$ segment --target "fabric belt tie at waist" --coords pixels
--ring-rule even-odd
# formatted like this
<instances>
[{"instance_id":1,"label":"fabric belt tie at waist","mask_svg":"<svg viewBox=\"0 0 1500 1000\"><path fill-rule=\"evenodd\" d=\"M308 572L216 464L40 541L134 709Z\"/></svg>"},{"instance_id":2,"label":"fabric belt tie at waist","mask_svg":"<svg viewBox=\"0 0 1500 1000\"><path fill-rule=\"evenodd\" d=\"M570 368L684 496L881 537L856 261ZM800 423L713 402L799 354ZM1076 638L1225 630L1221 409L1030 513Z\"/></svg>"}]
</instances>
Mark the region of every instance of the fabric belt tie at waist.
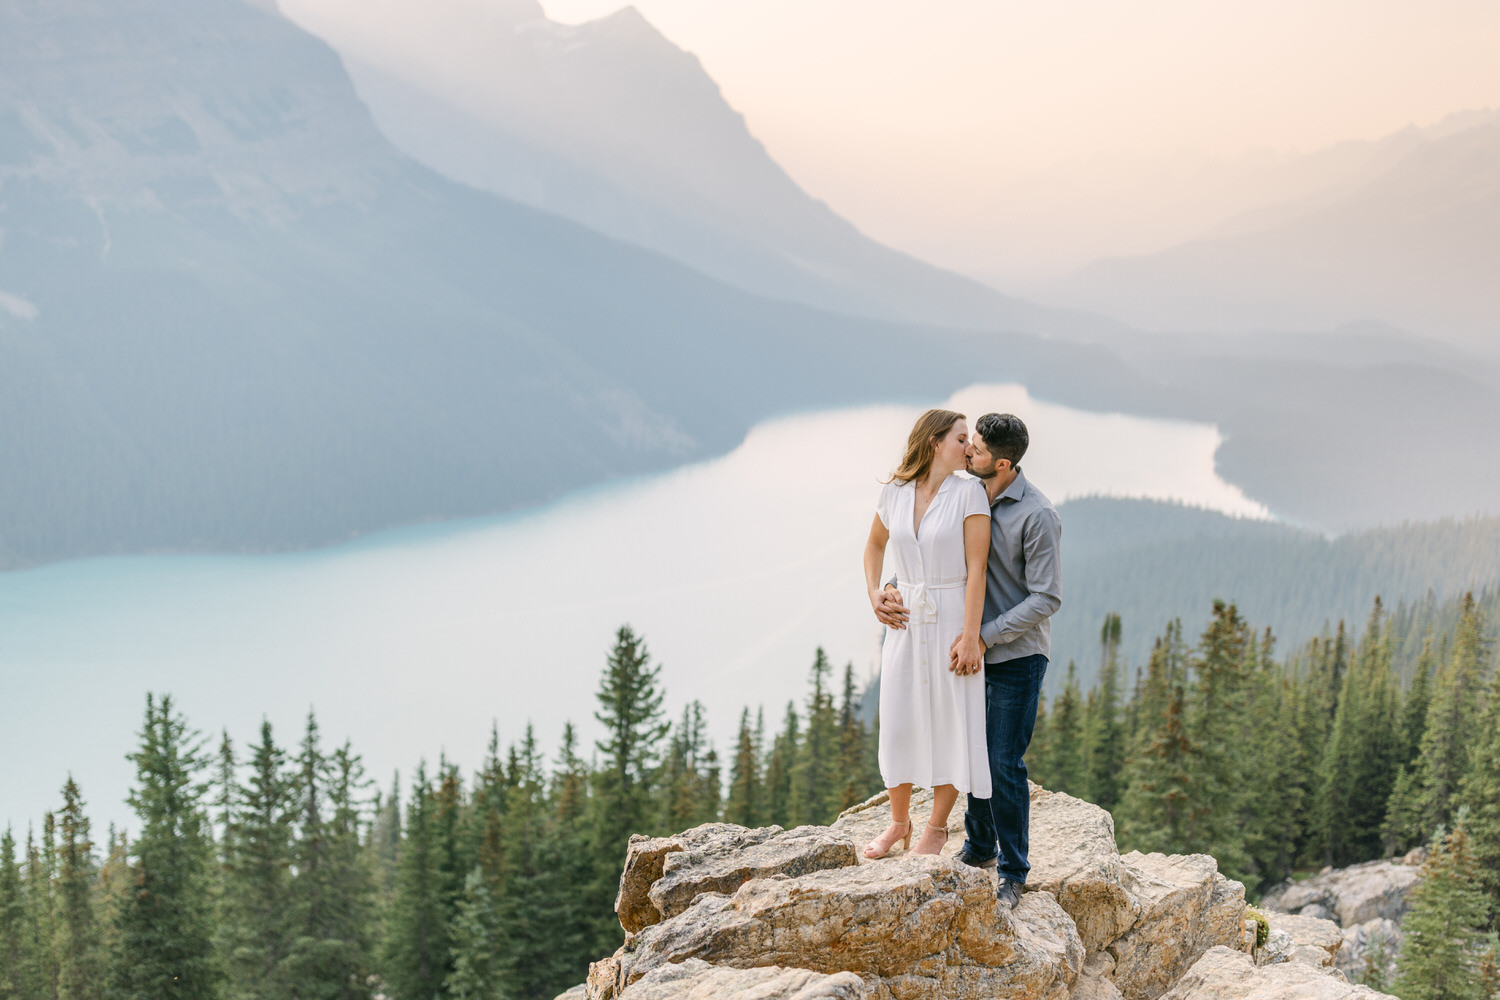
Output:
<instances>
[{"instance_id":1,"label":"fabric belt tie at waist","mask_svg":"<svg viewBox=\"0 0 1500 1000\"><path fill-rule=\"evenodd\" d=\"M906 594L912 619L915 623L935 623L937 619L937 606L930 592L936 590L959 589L964 588L966 584L965 578L950 581L924 582L897 581L898 588Z\"/></svg>"}]
</instances>

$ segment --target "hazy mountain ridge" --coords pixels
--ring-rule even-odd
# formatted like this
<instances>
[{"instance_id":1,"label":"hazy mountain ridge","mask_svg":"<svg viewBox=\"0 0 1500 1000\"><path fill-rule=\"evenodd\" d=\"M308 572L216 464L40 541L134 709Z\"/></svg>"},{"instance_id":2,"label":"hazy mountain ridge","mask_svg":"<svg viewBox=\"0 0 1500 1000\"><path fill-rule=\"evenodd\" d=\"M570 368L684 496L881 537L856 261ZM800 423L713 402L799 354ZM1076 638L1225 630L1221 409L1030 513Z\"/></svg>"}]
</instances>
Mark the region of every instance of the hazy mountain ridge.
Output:
<instances>
[{"instance_id":1,"label":"hazy mountain ridge","mask_svg":"<svg viewBox=\"0 0 1500 1000\"><path fill-rule=\"evenodd\" d=\"M943 397L987 369L1101 399L1146 394L1099 349L872 323L757 298L568 222L449 182L399 156L376 131L332 51L285 20L234 0L5 0L0 14L0 460L1 558L8 565L111 551L271 549L316 544L398 522L495 512L618 475L664 468L731 448L756 419L798 408L907 397Z\"/></svg>"},{"instance_id":2,"label":"hazy mountain ridge","mask_svg":"<svg viewBox=\"0 0 1500 1000\"><path fill-rule=\"evenodd\" d=\"M552 23L537 4L522 1L473 12L454 2L410 11L398 39L350 14L338 17L337 4L293 2L289 14L336 45L381 128L402 149L448 177L568 217L619 239L654 249L726 282L756 293L860 316L1042 333L1085 332L1118 326L1108 320L1034 306L870 240L821 201L809 197L768 154L695 57L672 43L631 7L581 25Z\"/></svg>"},{"instance_id":3,"label":"hazy mountain ridge","mask_svg":"<svg viewBox=\"0 0 1500 1000\"><path fill-rule=\"evenodd\" d=\"M1226 435L1220 470L1279 513L1330 528L1485 509L1500 492L1494 442L1453 428L1486 425L1500 410L1500 396L1463 372L1398 365L1374 370L1270 359L1227 365L1212 355L1133 352L1131 363L1102 345L864 320L757 297L573 223L448 181L398 154L376 130L333 51L289 22L238 0L0 0L0 467L0 565L114 552L267 550L322 544L395 523L498 512L619 476L667 468L728 450L756 420L800 409L877 401L940 399L976 381L1021 381L1037 397L1077 406L1216 422ZM1429 490L1398 495L1384 488L1391 453ZM1412 408L1410 420L1379 425L1393 397Z\"/></svg>"},{"instance_id":4,"label":"hazy mountain ridge","mask_svg":"<svg viewBox=\"0 0 1500 1000\"><path fill-rule=\"evenodd\" d=\"M1500 303L1493 290L1493 275L1500 272L1500 119L1484 111L1393 146L1405 152L1391 167L1352 190L1328 191L1310 199L1227 223L1222 236L1190 242L1155 255L1099 261L1048 288L1049 300L1106 311L1147 327L1191 330L1300 329L1332 326L1355 320L1379 320L1494 356L1500 347Z\"/></svg>"}]
</instances>

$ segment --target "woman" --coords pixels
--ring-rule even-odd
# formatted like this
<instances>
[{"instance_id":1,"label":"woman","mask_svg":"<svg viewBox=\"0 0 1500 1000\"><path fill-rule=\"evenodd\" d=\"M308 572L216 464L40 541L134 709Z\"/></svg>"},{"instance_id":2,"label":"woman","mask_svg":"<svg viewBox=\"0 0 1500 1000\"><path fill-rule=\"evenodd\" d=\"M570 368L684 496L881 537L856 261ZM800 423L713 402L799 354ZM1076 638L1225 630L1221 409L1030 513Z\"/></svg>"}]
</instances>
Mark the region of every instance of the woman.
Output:
<instances>
[{"instance_id":1,"label":"woman","mask_svg":"<svg viewBox=\"0 0 1500 1000\"><path fill-rule=\"evenodd\" d=\"M864 850L867 858L885 857L898 841L910 849L912 830L909 808L913 784L934 789L934 808L914 853L938 854L947 841L947 817L960 791L988 798L991 792L984 719L983 648L980 632L990 535L988 499L981 482L961 473L971 452L965 416L952 411L933 409L923 414L912 429L902 463L882 490L864 555L865 578L872 606L880 608L881 574L887 543L891 545L897 585L910 616L908 627L888 629L883 643L879 714L879 764L891 803L892 824Z\"/></svg>"}]
</instances>

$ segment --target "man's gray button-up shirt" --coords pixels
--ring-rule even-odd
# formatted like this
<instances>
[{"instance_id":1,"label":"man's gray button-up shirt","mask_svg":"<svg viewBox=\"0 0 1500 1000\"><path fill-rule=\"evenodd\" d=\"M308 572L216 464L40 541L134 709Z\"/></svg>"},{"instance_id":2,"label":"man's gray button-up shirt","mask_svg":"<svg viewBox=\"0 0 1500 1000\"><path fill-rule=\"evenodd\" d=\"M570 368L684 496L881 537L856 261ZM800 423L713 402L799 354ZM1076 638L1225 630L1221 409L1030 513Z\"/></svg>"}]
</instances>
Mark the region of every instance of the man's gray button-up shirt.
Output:
<instances>
[{"instance_id":1,"label":"man's gray button-up shirt","mask_svg":"<svg viewBox=\"0 0 1500 1000\"><path fill-rule=\"evenodd\" d=\"M981 636L987 648L984 661L994 663L1035 654L1050 655L1050 618L1061 606L1060 518L1054 506L1026 477L1018 467L1016 478L991 504L991 548L987 566L987 579Z\"/></svg>"}]
</instances>

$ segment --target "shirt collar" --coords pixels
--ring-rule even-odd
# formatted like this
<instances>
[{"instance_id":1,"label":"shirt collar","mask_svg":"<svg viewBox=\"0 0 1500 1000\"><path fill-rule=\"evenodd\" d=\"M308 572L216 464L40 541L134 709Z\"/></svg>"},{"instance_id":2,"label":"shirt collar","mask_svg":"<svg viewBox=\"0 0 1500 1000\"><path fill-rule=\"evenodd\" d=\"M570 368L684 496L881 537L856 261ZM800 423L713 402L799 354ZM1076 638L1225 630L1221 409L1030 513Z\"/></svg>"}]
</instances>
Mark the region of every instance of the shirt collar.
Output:
<instances>
[{"instance_id":1,"label":"shirt collar","mask_svg":"<svg viewBox=\"0 0 1500 1000\"><path fill-rule=\"evenodd\" d=\"M1006 489L996 497L996 504L1002 500L1020 501L1024 496L1027 485L1026 478L1019 465L1016 469L1016 477Z\"/></svg>"}]
</instances>

